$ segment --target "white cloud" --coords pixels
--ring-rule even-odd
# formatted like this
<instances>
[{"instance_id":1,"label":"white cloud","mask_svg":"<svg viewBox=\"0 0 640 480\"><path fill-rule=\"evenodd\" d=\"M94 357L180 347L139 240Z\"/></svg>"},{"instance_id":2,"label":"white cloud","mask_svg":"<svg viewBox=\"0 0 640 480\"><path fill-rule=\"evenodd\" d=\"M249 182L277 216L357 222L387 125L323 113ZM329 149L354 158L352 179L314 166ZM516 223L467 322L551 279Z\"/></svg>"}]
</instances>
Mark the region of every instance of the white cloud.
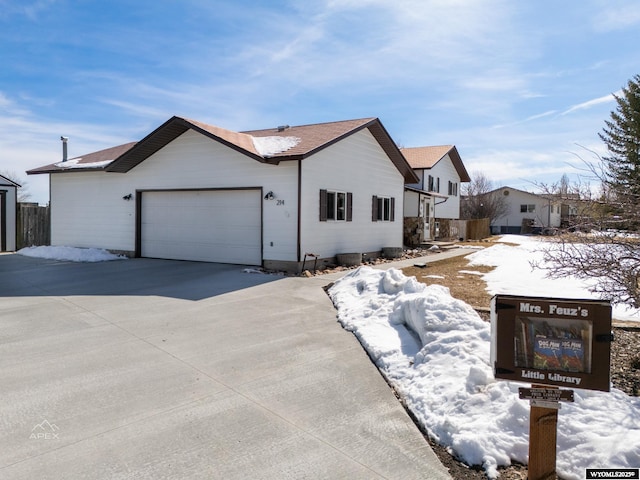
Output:
<instances>
[{"instance_id":1,"label":"white cloud","mask_svg":"<svg viewBox=\"0 0 640 480\"><path fill-rule=\"evenodd\" d=\"M622 92L621 90L614 93L615 94L610 94L590 100L581 103L573 106L562 112L561 115L566 115L575 112L575 111L588 109L595 106L607 103L610 103L615 101L614 95L619 96Z\"/></svg>"},{"instance_id":2,"label":"white cloud","mask_svg":"<svg viewBox=\"0 0 640 480\"><path fill-rule=\"evenodd\" d=\"M606 3L593 19L594 27L597 31L606 32L618 30L622 30L636 27L640 25L640 4L636 1L608 1Z\"/></svg>"}]
</instances>

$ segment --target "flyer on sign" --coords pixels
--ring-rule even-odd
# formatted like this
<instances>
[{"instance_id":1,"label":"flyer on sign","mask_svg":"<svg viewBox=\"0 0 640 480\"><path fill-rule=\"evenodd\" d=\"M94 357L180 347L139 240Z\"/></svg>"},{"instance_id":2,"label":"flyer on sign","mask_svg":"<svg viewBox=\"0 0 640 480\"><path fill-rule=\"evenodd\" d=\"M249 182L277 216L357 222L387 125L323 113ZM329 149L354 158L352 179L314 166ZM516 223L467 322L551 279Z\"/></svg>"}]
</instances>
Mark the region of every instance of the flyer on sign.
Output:
<instances>
[{"instance_id":1,"label":"flyer on sign","mask_svg":"<svg viewBox=\"0 0 640 480\"><path fill-rule=\"evenodd\" d=\"M515 352L516 365L520 367L574 372L591 373L591 353L589 347L591 343L593 334L593 325L591 321L579 320L572 322L550 318L536 318L520 315L516 317L514 346Z\"/></svg>"}]
</instances>

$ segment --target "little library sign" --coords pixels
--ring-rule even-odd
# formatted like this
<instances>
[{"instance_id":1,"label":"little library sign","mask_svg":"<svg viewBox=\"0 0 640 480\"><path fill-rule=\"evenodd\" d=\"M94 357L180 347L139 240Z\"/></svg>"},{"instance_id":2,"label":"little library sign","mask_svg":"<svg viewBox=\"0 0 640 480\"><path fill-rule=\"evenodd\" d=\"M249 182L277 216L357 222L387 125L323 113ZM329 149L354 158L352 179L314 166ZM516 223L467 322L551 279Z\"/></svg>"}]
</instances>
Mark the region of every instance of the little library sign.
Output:
<instances>
[{"instance_id":1,"label":"little library sign","mask_svg":"<svg viewBox=\"0 0 640 480\"><path fill-rule=\"evenodd\" d=\"M609 391L610 375L611 309L608 301L544 298L497 295L492 298L492 329L491 358L496 378L554 386Z\"/></svg>"}]
</instances>

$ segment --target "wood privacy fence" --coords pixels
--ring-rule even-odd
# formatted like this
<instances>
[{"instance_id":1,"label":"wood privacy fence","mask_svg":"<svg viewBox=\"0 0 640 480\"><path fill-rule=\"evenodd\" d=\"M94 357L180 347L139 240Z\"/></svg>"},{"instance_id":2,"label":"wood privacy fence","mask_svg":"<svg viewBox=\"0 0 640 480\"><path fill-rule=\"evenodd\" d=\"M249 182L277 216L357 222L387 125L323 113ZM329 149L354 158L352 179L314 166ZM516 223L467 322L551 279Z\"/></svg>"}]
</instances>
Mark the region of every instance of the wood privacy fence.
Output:
<instances>
[{"instance_id":1,"label":"wood privacy fence","mask_svg":"<svg viewBox=\"0 0 640 480\"><path fill-rule=\"evenodd\" d=\"M479 240L491 236L490 229L490 219L488 218L481 219L467 220L466 227L466 240Z\"/></svg>"},{"instance_id":2,"label":"wood privacy fence","mask_svg":"<svg viewBox=\"0 0 640 480\"><path fill-rule=\"evenodd\" d=\"M453 240L479 240L490 236L490 219L486 218L482 219L458 220L452 220L446 221L440 220L441 237Z\"/></svg>"},{"instance_id":3,"label":"wood privacy fence","mask_svg":"<svg viewBox=\"0 0 640 480\"><path fill-rule=\"evenodd\" d=\"M50 245L50 222L49 207L40 206L34 203L19 203L17 209L17 249L31 246Z\"/></svg>"}]
</instances>

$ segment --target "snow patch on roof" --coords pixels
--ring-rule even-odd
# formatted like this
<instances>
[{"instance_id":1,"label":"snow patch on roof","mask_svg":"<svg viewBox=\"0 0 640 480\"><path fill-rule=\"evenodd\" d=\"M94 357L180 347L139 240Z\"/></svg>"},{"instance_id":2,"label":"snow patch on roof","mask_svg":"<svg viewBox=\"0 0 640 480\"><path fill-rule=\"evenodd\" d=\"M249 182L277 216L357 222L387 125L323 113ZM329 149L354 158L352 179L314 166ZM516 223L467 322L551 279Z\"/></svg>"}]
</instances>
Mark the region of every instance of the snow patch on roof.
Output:
<instances>
[{"instance_id":1,"label":"snow patch on roof","mask_svg":"<svg viewBox=\"0 0 640 480\"><path fill-rule=\"evenodd\" d=\"M59 168L67 169L82 168L101 168L106 166L110 164L114 160L107 160L103 161L91 162L80 163L82 159L81 157L65 161L56 163L55 166Z\"/></svg>"},{"instance_id":2,"label":"snow patch on roof","mask_svg":"<svg viewBox=\"0 0 640 480\"><path fill-rule=\"evenodd\" d=\"M287 136L278 136L256 137L251 136L253 143L258 153L264 157L272 156L286 151L294 147L300 143L301 139L297 137Z\"/></svg>"}]
</instances>

